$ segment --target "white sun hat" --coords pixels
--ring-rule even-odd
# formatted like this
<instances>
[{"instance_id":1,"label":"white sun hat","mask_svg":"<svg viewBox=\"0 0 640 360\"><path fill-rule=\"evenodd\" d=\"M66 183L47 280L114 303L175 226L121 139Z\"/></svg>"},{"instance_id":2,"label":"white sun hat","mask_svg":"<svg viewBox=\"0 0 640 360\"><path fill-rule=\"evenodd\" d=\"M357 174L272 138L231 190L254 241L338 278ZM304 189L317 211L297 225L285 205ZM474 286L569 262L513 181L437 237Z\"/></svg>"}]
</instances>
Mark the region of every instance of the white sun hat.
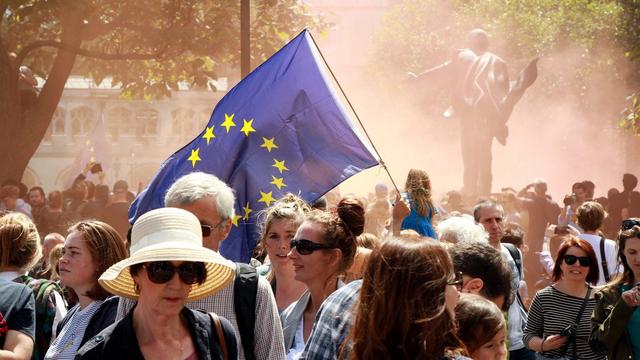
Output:
<instances>
[{"instance_id":1,"label":"white sun hat","mask_svg":"<svg viewBox=\"0 0 640 360\"><path fill-rule=\"evenodd\" d=\"M98 280L101 286L110 293L132 299L137 299L139 295L134 291L134 282L129 270L131 265L160 261L173 261L204 262L207 273L206 280L202 284L194 283L188 297L189 301L196 300L212 294L224 288L235 276L235 263L225 259L218 253L202 246L202 232L199 220L190 212L177 208L160 208L145 213L133 225L131 236L131 256L113 265L102 274Z\"/></svg>"}]
</instances>

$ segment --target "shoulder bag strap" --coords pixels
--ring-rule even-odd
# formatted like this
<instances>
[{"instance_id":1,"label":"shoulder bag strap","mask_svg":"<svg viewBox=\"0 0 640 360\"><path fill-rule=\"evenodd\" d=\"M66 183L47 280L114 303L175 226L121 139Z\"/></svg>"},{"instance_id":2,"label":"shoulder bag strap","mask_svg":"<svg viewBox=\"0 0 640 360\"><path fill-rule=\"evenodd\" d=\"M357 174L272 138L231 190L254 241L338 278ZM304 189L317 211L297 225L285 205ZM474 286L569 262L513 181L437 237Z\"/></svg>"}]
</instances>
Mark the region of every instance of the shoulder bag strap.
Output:
<instances>
[{"instance_id":1,"label":"shoulder bag strap","mask_svg":"<svg viewBox=\"0 0 640 360\"><path fill-rule=\"evenodd\" d=\"M212 319L213 325L214 323L215 330L221 349L223 353L223 358L224 360L228 360L228 352L225 339L223 330L221 322L217 314L213 313L214 312L209 312L209 314Z\"/></svg>"},{"instance_id":2,"label":"shoulder bag strap","mask_svg":"<svg viewBox=\"0 0 640 360\"><path fill-rule=\"evenodd\" d=\"M610 278L608 270L608 265L606 260L605 247L605 241L604 237L600 237L600 248L601 262L603 270L604 277L606 282L609 282Z\"/></svg>"},{"instance_id":3,"label":"shoulder bag strap","mask_svg":"<svg viewBox=\"0 0 640 360\"><path fill-rule=\"evenodd\" d=\"M575 321L574 323L576 327L576 331L579 324L579 322L583 314L586 307L586 305L590 297L591 289L592 291L591 286L588 286L588 289L585 298L584 298L577 316ZM574 337L572 341L572 346L573 356L575 357L577 354L575 336Z\"/></svg>"}]
</instances>

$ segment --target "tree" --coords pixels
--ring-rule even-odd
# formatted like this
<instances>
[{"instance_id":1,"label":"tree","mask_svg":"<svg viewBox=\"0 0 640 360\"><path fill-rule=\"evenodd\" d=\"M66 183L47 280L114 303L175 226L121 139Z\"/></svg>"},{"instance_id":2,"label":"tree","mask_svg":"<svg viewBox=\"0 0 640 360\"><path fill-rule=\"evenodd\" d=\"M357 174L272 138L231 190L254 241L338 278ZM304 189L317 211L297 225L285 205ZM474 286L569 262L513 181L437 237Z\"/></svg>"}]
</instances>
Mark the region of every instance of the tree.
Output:
<instances>
[{"instance_id":1,"label":"tree","mask_svg":"<svg viewBox=\"0 0 640 360\"><path fill-rule=\"evenodd\" d=\"M236 66L239 61L239 1L163 0L0 0L0 130L0 182L9 179L21 179L28 163L44 136L61 97L67 78L72 74L86 76L98 83L109 76L113 86L121 87L123 97L148 99L172 95L170 90L177 90L179 82L186 82L194 86L206 86L208 79L216 76L216 72L223 66ZM272 54L304 27L323 29L325 25L322 20L311 15L307 7L296 0L260 0L253 2L251 27L252 57L254 64ZM46 81L39 92L30 102L27 95L34 92L26 80L20 80L20 66L26 66Z\"/></svg>"}]
</instances>

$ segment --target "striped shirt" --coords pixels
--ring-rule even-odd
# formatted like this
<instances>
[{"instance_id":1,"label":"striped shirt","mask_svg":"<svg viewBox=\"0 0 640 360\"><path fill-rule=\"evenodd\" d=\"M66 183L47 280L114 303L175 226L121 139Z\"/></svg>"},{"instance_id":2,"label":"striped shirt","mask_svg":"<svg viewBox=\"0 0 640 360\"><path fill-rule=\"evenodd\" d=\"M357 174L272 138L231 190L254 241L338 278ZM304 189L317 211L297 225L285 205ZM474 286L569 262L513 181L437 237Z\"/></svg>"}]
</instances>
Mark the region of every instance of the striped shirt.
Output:
<instances>
[{"instance_id":1,"label":"striped shirt","mask_svg":"<svg viewBox=\"0 0 640 360\"><path fill-rule=\"evenodd\" d=\"M84 308L77 311L62 329L49 348L44 359L69 360L74 359L77 351L82 341L86 329L91 319L100 307L103 301L94 301Z\"/></svg>"},{"instance_id":2,"label":"striped shirt","mask_svg":"<svg viewBox=\"0 0 640 360\"><path fill-rule=\"evenodd\" d=\"M558 290L551 285L537 292L530 306L528 318L523 338L526 345L535 336L545 338L551 335L560 334L562 330L574 322L582 305L584 298L571 296ZM606 355L593 353L588 344L590 332L590 319L596 303L594 298L588 300L578 324L576 335L576 349L577 357L573 352L572 344L568 346L566 356L571 359L589 360L594 359L606 359ZM555 358L563 356L564 345L557 349L543 352L544 356Z\"/></svg>"}]
</instances>

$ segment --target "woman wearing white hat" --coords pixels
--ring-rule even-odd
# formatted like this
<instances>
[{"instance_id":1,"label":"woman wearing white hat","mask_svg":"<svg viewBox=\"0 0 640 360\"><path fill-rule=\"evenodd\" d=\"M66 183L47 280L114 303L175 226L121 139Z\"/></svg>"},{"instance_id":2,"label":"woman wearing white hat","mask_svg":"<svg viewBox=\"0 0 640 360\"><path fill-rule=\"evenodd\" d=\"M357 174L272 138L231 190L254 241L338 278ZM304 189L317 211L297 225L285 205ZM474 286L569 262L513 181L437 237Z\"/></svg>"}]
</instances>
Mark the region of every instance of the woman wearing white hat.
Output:
<instances>
[{"instance_id":1,"label":"woman wearing white hat","mask_svg":"<svg viewBox=\"0 0 640 360\"><path fill-rule=\"evenodd\" d=\"M128 359L237 359L237 343L232 326L228 321L213 314L191 310L183 305L188 301L195 300L212 294L226 286L234 277L235 266L215 252L202 247L202 236L200 223L195 216L184 210L176 208L163 208L150 211L139 218L132 228L131 257L115 264L100 277L99 282L110 293L138 300L136 307L121 321L106 329L85 344L78 352L78 359L112 359L124 357Z\"/></svg>"}]
</instances>

